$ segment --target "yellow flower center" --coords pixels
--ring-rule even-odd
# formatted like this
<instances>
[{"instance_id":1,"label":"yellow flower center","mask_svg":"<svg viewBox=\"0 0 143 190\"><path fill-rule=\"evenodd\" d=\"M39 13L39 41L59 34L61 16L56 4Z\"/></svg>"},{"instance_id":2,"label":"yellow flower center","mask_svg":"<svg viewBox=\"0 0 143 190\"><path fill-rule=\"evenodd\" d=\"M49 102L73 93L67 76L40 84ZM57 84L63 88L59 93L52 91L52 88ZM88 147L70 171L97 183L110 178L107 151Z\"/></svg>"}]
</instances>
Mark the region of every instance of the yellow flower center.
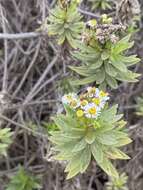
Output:
<instances>
[{"instance_id":1,"label":"yellow flower center","mask_svg":"<svg viewBox=\"0 0 143 190\"><path fill-rule=\"evenodd\" d=\"M76 100L72 100L70 103L70 104L72 107L76 107L77 105L77 101Z\"/></svg>"},{"instance_id":2,"label":"yellow flower center","mask_svg":"<svg viewBox=\"0 0 143 190\"><path fill-rule=\"evenodd\" d=\"M95 116L96 112L96 109L97 108L93 107L88 110L89 114L94 114Z\"/></svg>"},{"instance_id":3,"label":"yellow flower center","mask_svg":"<svg viewBox=\"0 0 143 190\"><path fill-rule=\"evenodd\" d=\"M68 101L72 100L72 96L71 95L67 95L66 98Z\"/></svg>"},{"instance_id":4,"label":"yellow flower center","mask_svg":"<svg viewBox=\"0 0 143 190\"><path fill-rule=\"evenodd\" d=\"M86 106L88 103L88 101L86 100L82 100L81 102L81 106Z\"/></svg>"},{"instance_id":5,"label":"yellow flower center","mask_svg":"<svg viewBox=\"0 0 143 190\"><path fill-rule=\"evenodd\" d=\"M102 97L104 97L108 95L109 94L102 91L100 93L101 98Z\"/></svg>"},{"instance_id":6,"label":"yellow flower center","mask_svg":"<svg viewBox=\"0 0 143 190\"><path fill-rule=\"evenodd\" d=\"M100 99L98 98L93 98L92 101L93 102L97 105L101 104L100 103Z\"/></svg>"},{"instance_id":7,"label":"yellow flower center","mask_svg":"<svg viewBox=\"0 0 143 190\"><path fill-rule=\"evenodd\" d=\"M82 117L84 113L82 110L78 110L76 113L77 117Z\"/></svg>"}]
</instances>

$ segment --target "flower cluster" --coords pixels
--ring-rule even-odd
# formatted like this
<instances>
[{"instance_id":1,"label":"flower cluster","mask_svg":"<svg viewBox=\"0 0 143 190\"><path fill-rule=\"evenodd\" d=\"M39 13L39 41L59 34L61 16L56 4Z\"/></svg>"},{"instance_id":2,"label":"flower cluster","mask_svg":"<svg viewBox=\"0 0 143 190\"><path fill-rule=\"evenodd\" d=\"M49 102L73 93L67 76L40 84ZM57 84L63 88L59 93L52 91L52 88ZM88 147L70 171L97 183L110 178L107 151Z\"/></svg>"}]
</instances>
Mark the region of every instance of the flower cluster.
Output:
<instances>
[{"instance_id":1,"label":"flower cluster","mask_svg":"<svg viewBox=\"0 0 143 190\"><path fill-rule=\"evenodd\" d=\"M77 117L78 117L97 118L100 114L101 111L104 107L106 103L109 98L108 93L101 91L97 88L93 87L88 87L85 93L83 93L78 96L78 95L74 93L70 93L66 95L63 96L62 99L63 104L69 105L76 113Z\"/></svg>"},{"instance_id":2,"label":"flower cluster","mask_svg":"<svg viewBox=\"0 0 143 190\"><path fill-rule=\"evenodd\" d=\"M112 18L106 16L108 15L104 14L101 16L101 21L100 19L98 23L95 19L93 19L88 21L86 24L85 30L82 36L82 41L86 42L88 38L88 41L96 40L102 44L106 43L108 40L115 44L119 39L119 34L117 34L126 30L126 27L124 25L120 24L113 24L112 22Z\"/></svg>"}]
</instances>

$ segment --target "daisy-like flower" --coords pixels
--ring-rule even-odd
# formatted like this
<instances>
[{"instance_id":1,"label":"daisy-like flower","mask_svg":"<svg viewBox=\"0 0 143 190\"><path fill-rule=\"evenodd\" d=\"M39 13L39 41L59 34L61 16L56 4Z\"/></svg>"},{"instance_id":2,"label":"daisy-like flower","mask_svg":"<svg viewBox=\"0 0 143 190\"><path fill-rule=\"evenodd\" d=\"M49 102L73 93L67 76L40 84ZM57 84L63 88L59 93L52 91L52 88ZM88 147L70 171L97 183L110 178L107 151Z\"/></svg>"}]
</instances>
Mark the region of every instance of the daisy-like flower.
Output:
<instances>
[{"instance_id":1,"label":"daisy-like flower","mask_svg":"<svg viewBox=\"0 0 143 190\"><path fill-rule=\"evenodd\" d=\"M88 104L88 101L85 99L84 99L80 101L80 105L82 109L83 108Z\"/></svg>"},{"instance_id":2,"label":"daisy-like flower","mask_svg":"<svg viewBox=\"0 0 143 190\"><path fill-rule=\"evenodd\" d=\"M100 110L103 108L104 108L105 105L107 101L99 97L97 98L92 98L92 102L96 104L96 107L97 105Z\"/></svg>"},{"instance_id":3,"label":"daisy-like flower","mask_svg":"<svg viewBox=\"0 0 143 190\"><path fill-rule=\"evenodd\" d=\"M77 117L81 118L80 117L94 118L96 119L100 114L106 103L109 98L108 93L104 92L105 91L100 91L98 88L94 87L88 87L86 92L81 94L78 97L78 95L74 93L70 93L66 95L63 96L62 99L63 104L66 104L70 106L75 112L77 116Z\"/></svg>"},{"instance_id":4,"label":"daisy-like flower","mask_svg":"<svg viewBox=\"0 0 143 190\"><path fill-rule=\"evenodd\" d=\"M94 87L88 87L87 90L87 96L90 97L90 98L95 96L96 92L96 88Z\"/></svg>"},{"instance_id":5,"label":"daisy-like flower","mask_svg":"<svg viewBox=\"0 0 143 190\"><path fill-rule=\"evenodd\" d=\"M75 108L79 107L80 104L77 94L73 93L69 93L69 94L63 96L62 99L62 103L65 104L69 105L70 106L74 109L77 109Z\"/></svg>"},{"instance_id":6,"label":"daisy-like flower","mask_svg":"<svg viewBox=\"0 0 143 190\"><path fill-rule=\"evenodd\" d=\"M62 97L62 102L65 104L69 104L71 101L72 100L77 98L77 95L74 93L70 93L65 95Z\"/></svg>"},{"instance_id":7,"label":"daisy-like flower","mask_svg":"<svg viewBox=\"0 0 143 190\"><path fill-rule=\"evenodd\" d=\"M96 104L94 105L100 106L101 100L98 96L98 98L94 97L93 99L92 97L92 102Z\"/></svg>"},{"instance_id":8,"label":"daisy-like flower","mask_svg":"<svg viewBox=\"0 0 143 190\"><path fill-rule=\"evenodd\" d=\"M102 92L104 91L99 91L98 94L99 103L96 99L96 101L99 105L100 109L103 109L106 103L109 99L108 93ZM95 101L95 100L94 99L94 101Z\"/></svg>"},{"instance_id":9,"label":"daisy-like flower","mask_svg":"<svg viewBox=\"0 0 143 190\"><path fill-rule=\"evenodd\" d=\"M109 95L108 97L109 94L105 92L101 91L100 90L99 96L101 97L102 101L106 101L109 100Z\"/></svg>"},{"instance_id":10,"label":"daisy-like flower","mask_svg":"<svg viewBox=\"0 0 143 190\"><path fill-rule=\"evenodd\" d=\"M99 113L100 109L99 111L98 105L97 107L94 103L91 103L87 104L84 108L84 112L86 117L89 118L97 118L98 117L100 112Z\"/></svg>"},{"instance_id":11,"label":"daisy-like flower","mask_svg":"<svg viewBox=\"0 0 143 190\"><path fill-rule=\"evenodd\" d=\"M94 97L99 98L100 92L100 91L97 87L96 89L96 93L95 91Z\"/></svg>"}]
</instances>

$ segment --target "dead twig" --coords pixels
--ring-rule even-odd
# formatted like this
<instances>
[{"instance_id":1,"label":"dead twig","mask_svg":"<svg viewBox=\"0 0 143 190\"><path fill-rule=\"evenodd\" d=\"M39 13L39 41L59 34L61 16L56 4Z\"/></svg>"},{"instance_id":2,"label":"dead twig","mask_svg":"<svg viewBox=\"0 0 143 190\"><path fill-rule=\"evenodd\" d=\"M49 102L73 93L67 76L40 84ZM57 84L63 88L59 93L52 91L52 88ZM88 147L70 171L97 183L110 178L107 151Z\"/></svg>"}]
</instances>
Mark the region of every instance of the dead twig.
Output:
<instances>
[{"instance_id":1,"label":"dead twig","mask_svg":"<svg viewBox=\"0 0 143 190\"><path fill-rule=\"evenodd\" d=\"M18 33L14 34L6 33L0 33L0 39L8 39L11 40L9 39L14 40L23 39L36 38L43 35L42 33L36 32L28 32L26 33Z\"/></svg>"}]
</instances>

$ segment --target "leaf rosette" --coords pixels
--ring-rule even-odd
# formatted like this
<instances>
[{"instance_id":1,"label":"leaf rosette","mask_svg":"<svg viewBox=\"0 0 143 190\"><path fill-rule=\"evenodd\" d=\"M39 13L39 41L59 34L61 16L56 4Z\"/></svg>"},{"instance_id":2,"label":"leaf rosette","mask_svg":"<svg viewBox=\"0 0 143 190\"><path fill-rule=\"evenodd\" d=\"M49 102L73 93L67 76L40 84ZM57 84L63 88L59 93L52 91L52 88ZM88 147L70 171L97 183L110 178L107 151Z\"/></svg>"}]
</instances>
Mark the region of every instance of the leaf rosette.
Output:
<instances>
[{"instance_id":1,"label":"leaf rosette","mask_svg":"<svg viewBox=\"0 0 143 190\"><path fill-rule=\"evenodd\" d=\"M60 44L64 44L66 41L72 48L76 48L77 46L77 42L81 37L81 35L83 27L83 22L81 21L82 17L78 11L77 8L77 2L75 1L71 1L70 3L66 3L64 0L64 2L60 2L55 8L50 11L50 14L48 18L47 19L48 24L45 25L48 31L48 34L52 36L56 36L59 45Z\"/></svg>"},{"instance_id":2,"label":"leaf rosette","mask_svg":"<svg viewBox=\"0 0 143 190\"><path fill-rule=\"evenodd\" d=\"M60 114L53 118L55 123L58 127L58 130L51 132L50 140L54 145L54 149L58 154L54 157L58 160L62 160L67 161L67 165L65 171L68 172L68 179L78 174L78 173L82 173L86 170L90 163L93 157L95 159L97 164L110 176L118 177L118 173L116 169L111 162L111 160L120 159L130 159L127 155L119 149L121 147L132 142L124 128L126 121L121 120L122 116L117 114L117 105L110 108L108 107L107 102L109 98L108 94L93 87L89 87L85 93L78 96L78 95L72 93L64 96L62 100L65 108L66 112L65 114ZM94 108L89 105L93 104L96 106Z\"/></svg>"},{"instance_id":3,"label":"leaf rosette","mask_svg":"<svg viewBox=\"0 0 143 190\"><path fill-rule=\"evenodd\" d=\"M129 67L137 64L140 60L136 55L132 55L128 56L126 51L131 48L134 43L129 41L132 36L128 35L120 39L120 35L121 31L125 29L124 26L116 24L112 24L112 19L107 17L107 16L103 14L101 23L93 25L92 20L87 23L88 27L83 34L83 43L79 45L79 49L72 53L75 58L81 61L81 66L70 66L71 69L81 76L80 80L73 81L73 84L78 85L83 85L88 84L94 82L102 89L106 89L106 85L115 90L118 86L118 82L137 82L137 79L140 75L131 71Z\"/></svg>"},{"instance_id":4,"label":"leaf rosette","mask_svg":"<svg viewBox=\"0 0 143 190\"><path fill-rule=\"evenodd\" d=\"M38 189L40 190L42 188L40 184L40 176L37 177L36 175L36 177L29 173L25 171L26 170L22 167L20 167L16 174L12 176L10 181L6 189L7 190L33 190Z\"/></svg>"},{"instance_id":5,"label":"leaf rosette","mask_svg":"<svg viewBox=\"0 0 143 190\"><path fill-rule=\"evenodd\" d=\"M129 190L127 186L128 177L125 173L121 173L123 174L120 174L118 178L110 178L110 179L106 184L106 190Z\"/></svg>"}]
</instances>

